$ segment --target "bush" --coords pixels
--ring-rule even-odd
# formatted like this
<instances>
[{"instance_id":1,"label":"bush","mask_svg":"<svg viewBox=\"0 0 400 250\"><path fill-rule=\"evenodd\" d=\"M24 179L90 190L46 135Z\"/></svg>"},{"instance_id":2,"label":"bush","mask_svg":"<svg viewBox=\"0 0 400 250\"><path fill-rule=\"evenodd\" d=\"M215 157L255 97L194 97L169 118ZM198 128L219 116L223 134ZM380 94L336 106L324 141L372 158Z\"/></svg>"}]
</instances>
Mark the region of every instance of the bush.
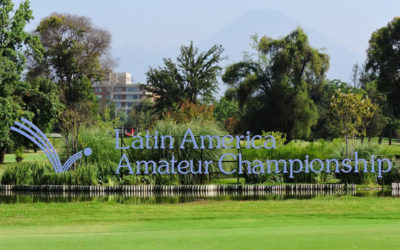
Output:
<instances>
[{"instance_id":1,"label":"bush","mask_svg":"<svg viewBox=\"0 0 400 250\"><path fill-rule=\"evenodd\" d=\"M24 159L23 154L23 148L21 147L17 149L16 148L15 155L16 162L20 162Z\"/></svg>"},{"instance_id":2,"label":"bush","mask_svg":"<svg viewBox=\"0 0 400 250\"><path fill-rule=\"evenodd\" d=\"M213 113L214 111L214 106L210 106L205 104L196 104L186 100L186 101L178 103L176 107L175 107L170 111L164 114L164 118L168 120L173 120L179 123L188 123L192 121L193 120L198 120L200 119L204 121L214 121Z\"/></svg>"}]
</instances>

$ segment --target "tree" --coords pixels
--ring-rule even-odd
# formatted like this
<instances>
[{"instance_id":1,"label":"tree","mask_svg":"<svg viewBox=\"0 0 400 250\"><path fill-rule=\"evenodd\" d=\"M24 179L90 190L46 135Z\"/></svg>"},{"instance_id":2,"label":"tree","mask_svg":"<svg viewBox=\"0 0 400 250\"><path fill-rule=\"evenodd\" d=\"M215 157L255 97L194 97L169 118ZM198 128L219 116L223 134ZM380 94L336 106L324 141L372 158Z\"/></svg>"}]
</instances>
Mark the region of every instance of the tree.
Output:
<instances>
[{"instance_id":1,"label":"tree","mask_svg":"<svg viewBox=\"0 0 400 250\"><path fill-rule=\"evenodd\" d=\"M25 113L30 113L32 117L30 120L43 131L47 131L55 126L59 114L64 108L59 99L59 90L56 84L48 79L42 77L38 77L33 79L26 79L24 87L19 89L15 94L21 98L21 105ZM36 152L37 147L24 137L18 137L18 143L22 143L27 147L33 148Z\"/></svg>"},{"instance_id":2,"label":"tree","mask_svg":"<svg viewBox=\"0 0 400 250\"><path fill-rule=\"evenodd\" d=\"M147 82L144 86L145 90L153 94L156 98L155 106L156 110L162 113L177 103L186 101L187 100L195 104L200 100L210 100L218 88L217 77L221 70L219 63L223 59L221 56L223 50L222 46L215 45L205 52L199 52L198 48L194 47L192 41L189 46L182 46L180 50L180 54L174 63L170 58L164 58L164 67L150 68L147 74Z\"/></svg>"},{"instance_id":3,"label":"tree","mask_svg":"<svg viewBox=\"0 0 400 250\"><path fill-rule=\"evenodd\" d=\"M26 68L26 55L30 55L39 61L41 57L41 46L38 38L24 31L26 24L33 19L32 12L30 9L29 1L22 2L15 11L14 6L11 0L0 0L0 11L1 15L0 30L0 121L0 163L4 162L4 156L6 149L11 143L10 132L10 128L14 121L22 115L29 118L33 115L23 110L23 100L19 94L25 88L29 87L22 79L23 72Z\"/></svg>"},{"instance_id":4,"label":"tree","mask_svg":"<svg viewBox=\"0 0 400 250\"><path fill-rule=\"evenodd\" d=\"M360 94L349 93L345 93L338 91L332 98L330 107L334 118L331 122L332 126L345 138L346 146L346 154L347 158L350 155L349 150L349 140L353 139L357 136L365 136L368 122L374 115L378 105L372 103L368 97L364 97Z\"/></svg>"},{"instance_id":5,"label":"tree","mask_svg":"<svg viewBox=\"0 0 400 250\"><path fill-rule=\"evenodd\" d=\"M134 106L128 115L128 123L126 124L128 127L135 128L136 132L144 131L148 130L157 118L155 114L153 114L152 109L153 109L152 104L148 98L145 98L138 104Z\"/></svg>"},{"instance_id":6,"label":"tree","mask_svg":"<svg viewBox=\"0 0 400 250\"><path fill-rule=\"evenodd\" d=\"M298 28L286 36L280 39L274 39L265 36L259 39L256 35L253 38L257 56L246 55L243 61L228 66L222 78L231 88L228 92L229 97L238 100L239 104L245 111L240 123L243 130L250 130L254 132L269 131L281 131L287 134L289 139L302 137L307 138L310 134L312 126L316 124L318 116L317 108L309 95L309 91L313 86L323 83L329 64L329 56L309 46L308 38L302 29Z\"/></svg>"},{"instance_id":7,"label":"tree","mask_svg":"<svg viewBox=\"0 0 400 250\"><path fill-rule=\"evenodd\" d=\"M89 124L93 115L92 113L94 109L92 106L95 105L91 102L81 102L79 103L75 103L70 107L62 112L59 116L59 126L63 135L65 139L65 153L67 158L71 155L77 153L82 145L79 137L80 129L85 125Z\"/></svg>"},{"instance_id":8,"label":"tree","mask_svg":"<svg viewBox=\"0 0 400 250\"><path fill-rule=\"evenodd\" d=\"M61 90L61 99L68 107L73 103L95 100L92 84L102 79L105 75L111 71L112 64L109 55L111 39L110 33L106 30L94 27L89 18L75 15L54 13L49 16L41 20L34 32L40 38L45 50L43 60L39 63L33 60L30 64L30 75L46 77L57 83Z\"/></svg>"},{"instance_id":9,"label":"tree","mask_svg":"<svg viewBox=\"0 0 400 250\"><path fill-rule=\"evenodd\" d=\"M360 84L359 78L361 71L360 67L358 63L357 63L353 65L351 79L354 88L359 88L361 87Z\"/></svg>"},{"instance_id":10,"label":"tree","mask_svg":"<svg viewBox=\"0 0 400 250\"><path fill-rule=\"evenodd\" d=\"M127 115L126 111L122 110L118 110L116 116L117 114L116 123L117 127L124 127L128 122L128 113Z\"/></svg>"},{"instance_id":11,"label":"tree","mask_svg":"<svg viewBox=\"0 0 400 250\"><path fill-rule=\"evenodd\" d=\"M354 89L345 82L336 79L332 80L328 80L324 81L319 84L313 85L309 91L310 97L314 102L317 107L319 116L317 123L312 128L311 138L327 138L331 139L340 136L330 125L330 120L334 119L330 111L331 97L338 91L345 93L351 93Z\"/></svg>"},{"instance_id":12,"label":"tree","mask_svg":"<svg viewBox=\"0 0 400 250\"><path fill-rule=\"evenodd\" d=\"M377 84L378 90L385 94L387 101L387 108L384 113L389 119L389 133L390 141L391 143L392 129L400 117L400 17L395 17L392 21L387 24L387 26L381 28L374 32L371 37L369 43L369 47L367 51L367 69L371 70L374 76L377 80Z\"/></svg>"},{"instance_id":13,"label":"tree","mask_svg":"<svg viewBox=\"0 0 400 250\"><path fill-rule=\"evenodd\" d=\"M41 128L44 132L55 122L55 118L58 118L59 113L63 110L63 106L60 102L59 95L59 89L57 85L49 79L41 77L38 77L33 79L27 79L28 87L23 89L19 95L22 96L22 100L24 104L24 109L30 112L34 115L31 121L37 126Z\"/></svg>"},{"instance_id":14,"label":"tree","mask_svg":"<svg viewBox=\"0 0 400 250\"><path fill-rule=\"evenodd\" d=\"M241 116L240 108L239 107L238 102L234 100L230 100L230 99L224 96L222 97L221 97L219 101L215 101L214 104L214 116L217 121L222 123L223 124L225 129L230 133L234 133L236 129L237 124Z\"/></svg>"},{"instance_id":15,"label":"tree","mask_svg":"<svg viewBox=\"0 0 400 250\"><path fill-rule=\"evenodd\" d=\"M371 100L371 102L377 105L377 108L375 112L373 117L371 117L367 123L366 130L366 134L368 137L369 142L373 136L380 136L379 143L383 135L383 130L391 118L385 117L384 112L387 106L386 96L377 90L377 81L371 81L363 84L363 89L365 93Z\"/></svg>"}]
</instances>

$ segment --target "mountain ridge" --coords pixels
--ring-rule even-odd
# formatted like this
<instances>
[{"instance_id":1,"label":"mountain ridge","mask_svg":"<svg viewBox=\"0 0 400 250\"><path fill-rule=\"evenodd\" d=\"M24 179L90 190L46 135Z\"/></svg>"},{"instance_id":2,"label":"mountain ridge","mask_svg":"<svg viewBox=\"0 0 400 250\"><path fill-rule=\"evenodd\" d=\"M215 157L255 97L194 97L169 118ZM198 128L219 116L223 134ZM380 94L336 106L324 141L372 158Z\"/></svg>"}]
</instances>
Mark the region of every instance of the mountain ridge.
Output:
<instances>
[{"instance_id":1,"label":"mountain ridge","mask_svg":"<svg viewBox=\"0 0 400 250\"><path fill-rule=\"evenodd\" d=\"M255 34L262 36L266 35L273 38L283 37L298 27L302 27L308 36L311 46L321 49L330 56L330 67L327 76L330 79L338 79L348 82L350 79L352 67L354 64L362 61L362 56L355 53L321 33L309 27L302 25L296 21L276 10L272 10L254 9L246 12L227 25L215 32L205 39L201 41L194 41L195 45L204 50L215 44L220 44L225 48L224 55L228 56L228 60L224 60L220 65L224 67L231 63L241 60L243 56L243 52L252 52L250 37ZM145 82L145 73L150 66L155 67L162 64L162 58L166 57L175 58L179 53L179 49L180 45L156 51L147 51L141 48L134 46L125 45L114 50L115 54L123 62L123 66L117 68L118 71L122 71L131 72L133 77L136 81ZM225 88L222 83L219 95L222 95Z\"/></svg>"}]
</instances>

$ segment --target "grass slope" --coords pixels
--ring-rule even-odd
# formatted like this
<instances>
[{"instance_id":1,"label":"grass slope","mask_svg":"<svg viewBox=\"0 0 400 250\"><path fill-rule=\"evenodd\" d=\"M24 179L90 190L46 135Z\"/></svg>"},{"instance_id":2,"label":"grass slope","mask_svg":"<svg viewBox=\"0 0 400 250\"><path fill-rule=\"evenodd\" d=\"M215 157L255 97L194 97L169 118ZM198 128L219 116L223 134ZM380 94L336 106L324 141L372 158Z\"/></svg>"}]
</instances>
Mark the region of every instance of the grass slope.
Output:
<instances>
[{"instance_id":1,"label":"grass slope","mask_svg":"<svg viewBox=\"0 0 400 250\"><path fill-rule=\"evenodd\" d=\"M267 249L273 248L286 249L336 249L340 248L375 249L398 249L400 242L400 199L391 198L323 197L310 200L261 201L227 201L217 202L211 201L180 204L147 205L121 204L110 202L96 202L62 203L0 204L0 248L5 249L152 249Z\"/></svg>"}]
</instances>

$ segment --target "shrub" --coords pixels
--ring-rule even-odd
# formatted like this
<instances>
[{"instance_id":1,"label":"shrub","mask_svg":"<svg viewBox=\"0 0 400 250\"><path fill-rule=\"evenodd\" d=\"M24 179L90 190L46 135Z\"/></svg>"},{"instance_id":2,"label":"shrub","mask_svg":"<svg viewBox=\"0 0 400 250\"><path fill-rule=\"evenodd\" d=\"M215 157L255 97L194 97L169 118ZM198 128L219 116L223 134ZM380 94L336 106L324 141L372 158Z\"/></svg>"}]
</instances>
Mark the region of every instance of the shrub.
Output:
<instances>
[{"instance_id":1,"label":"shrub","mask_svg":"<svg viewBox=\"0 0 400 250\"><path fill-rule=\"evenodd\" d=\"M238 119L231 117L230 117L226 119L224 123L224 128L231 134L232 134L236 131L239 121Z\"/></svg>"},{"instance_id":2,"label":"shrub","mask_svg":"<svg viewBox=\"0 0 400 250\"><path fill-rule=\"evenodd\" d=\"M23 154L23 148L21 147L20 146L17 150L16 148L15 155L16 162L20 162L24 159Z\"/></svg>"},{"instance_id":3,"label":"shrub","mask_svg":"<svg viewBox=\"0 0 400 250\"><path fill-rule=\"evenodd\" d=\"M214 110L214 106L209 106L205 104L196 104L191 102L187 100L188 101L181 102L172 110L164 114L164 118L168 120L173 120L180 123L188 123L192 121L193 120L200 119L206 121L213 121L214 119L213 114Z\"/></svg>"},{"instance_id":4,"label":"shrub","mask_svg":"<svg viewBox=\"0 0 400 250\"><path fill-rule=\"evenodd\" d=\"M274 137L276 145L277 146L283 145L286 141L287 140L286 136L287 137L285 133L277 131L272 131L268 132L262 131L262 135L263 137L269 135Z\"/></svg>"}]
</instances>

